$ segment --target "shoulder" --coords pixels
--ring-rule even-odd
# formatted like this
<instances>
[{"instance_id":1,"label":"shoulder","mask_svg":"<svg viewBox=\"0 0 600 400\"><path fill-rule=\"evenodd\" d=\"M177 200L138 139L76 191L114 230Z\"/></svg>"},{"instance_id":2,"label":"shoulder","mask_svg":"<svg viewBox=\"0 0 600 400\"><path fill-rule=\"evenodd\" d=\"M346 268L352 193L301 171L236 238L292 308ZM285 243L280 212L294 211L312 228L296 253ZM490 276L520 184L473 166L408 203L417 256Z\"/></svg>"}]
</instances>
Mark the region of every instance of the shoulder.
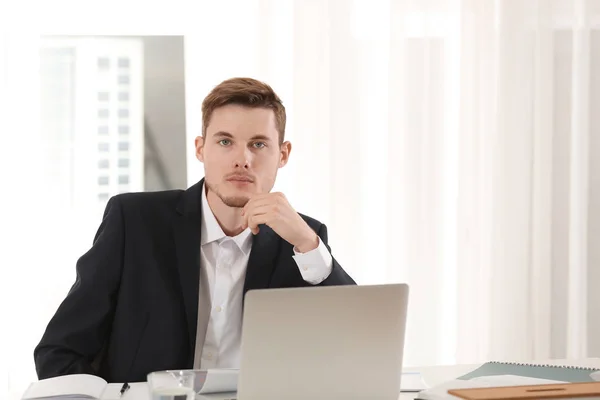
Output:
<instances>
[{"instance_id":1,"label":"shoulder","mask_svg":"<svg viewBox=\"0 0 600 400\"><path fill-rule=\"evenodd\" d=\"M165 210L169 209L174 210L185 190L166 190L164 191L140 192L123 193L114 196L109 200L109 205L117 204L125 214L126 213L132 212L141 213L156 212L161 210Z\"/></svg>"},{"instance_id":2,"label":"shoulder","mask_svg":"<svg viewBox=\"0 0 600 400\"><path fill-rule=\"evenodd\" d=\"M113 197L123 204L154 203L176 202L184 192L184 190L177 189L175 190L153 191L145 192L134 192L118 194Z\"/></svg>"},{"instance_id":3,"label":"shoulder","mask_svg":"<svg viewBox=\"0 0 600 400\"><path fill-rule=\"evenodd\" d=\"M144 192L134 192L118 194L110 198L106 206L102 222L104 224L118 223L121 228L134 235L146 234L155 235L162 235L172 223L173 219L177 213L176 208L184 192L183 190L168 190L164 191Z\"/></svg>"}]
</instances>

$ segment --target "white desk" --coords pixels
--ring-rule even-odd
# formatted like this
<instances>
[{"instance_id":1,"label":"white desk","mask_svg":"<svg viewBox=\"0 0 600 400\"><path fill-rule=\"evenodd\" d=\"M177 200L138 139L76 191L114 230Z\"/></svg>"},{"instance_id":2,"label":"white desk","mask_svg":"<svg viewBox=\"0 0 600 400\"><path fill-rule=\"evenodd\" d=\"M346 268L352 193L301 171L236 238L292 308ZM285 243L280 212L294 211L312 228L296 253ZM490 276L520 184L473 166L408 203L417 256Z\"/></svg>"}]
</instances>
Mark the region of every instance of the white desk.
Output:
<instances>
[{"instance_id":1,"label":"white desk","mask_svg":"<svg viewBox=\"0 0 600 400\"><path fill-rule=\"evenodd\" d=\"M480 365L445 365L443 366L429 366L410 368L405 369L406 372L419 372L428 387L434 386L447 381L452 380L477 368ZM399 400L414 400L418 393L401 393Z\"/></svg>"},{"instance_id":2,"label":"white desk","mask_svg":"<svg viewBox=\"0 0 600 400\"><path fill-rule=\"evenodd\" d=\"M431 387L447 381L452 380L473 370L482 364L473 364L471 365L456 365L434 366L429 366L409 368L404 369L407 372L420 372L426 384ZM547 360L527 362L533 364L571 365L574 366L600 368L600 358L590 358L579 360ZM414 400L418 393L402 393L398 400Z\"/></svg>"},{"instance_id":3,"label":"white desk","mask_svg":"<svg viewBox=\"0 0 600 400\"><path fill-rule=\"evenodd\" d=\"M417 367L405 368L405 372L419 372L427 386L430 387L455 379L479 367L482 364L472 364L468 365L454 365L432 366ZM543 364L566 365L597 368L600 369L600 358L590 358L579 360L548 360L527 362L533 364ZM133 383L132 388L122 397L117 400L150 400L148 391L144 384ZM215 394L211 395L198 396L197 400L217 400L232 399L236 395L226 394ZM418 393L401 393L398 400L414 400ZM121 385L116 385L117 388Z\"/></svg>"}]
</instances>

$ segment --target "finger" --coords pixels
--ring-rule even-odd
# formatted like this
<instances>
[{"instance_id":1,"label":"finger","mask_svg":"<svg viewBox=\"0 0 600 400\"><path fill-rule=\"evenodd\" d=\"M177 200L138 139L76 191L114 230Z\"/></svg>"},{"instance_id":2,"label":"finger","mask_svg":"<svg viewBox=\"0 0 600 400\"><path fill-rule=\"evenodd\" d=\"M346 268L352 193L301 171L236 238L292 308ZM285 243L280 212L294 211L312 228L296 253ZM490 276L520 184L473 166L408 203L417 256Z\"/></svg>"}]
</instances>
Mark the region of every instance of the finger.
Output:
<instances>
[{"instance_id":1,"label":"finger","mask_svg":"<svg viewBox=\"0 0 600 400\"><path fill-rule=\"evenodd\" d=\"M270 204L262 204L256 206L248 211L245 215L246 219L254 215L259 215L269 213L271 213L275 214L279 212L279 207L278 205Z\"/></svg>"},{"instance_id":2,"label":"finger","mask_svg":"<svg viewBox=\"0 0 600 400\"><path fill-rule=\"evenodd\" d=\"M250 224L250 219L255 216L262 215L269 213L269 214L272 213L273 206L269 205L265 205L255 208L251 209L243 216L242 229L246 229Z\"/></svg>"},{"instance_id":3,"label":"finger","mask_svg":"<svg viewBox=\"0 0 600 400\"><path fill-rule=\"evenodd\" d=\"M287 200L285 196L281 193L279 192L273 192L271 193L259 194L252 197L250 199L247 203L247 205L251 205L256 203L267 202L286 202Z\"/></svg>"},{"instance_id":4,"label":"finger","mask_svg":"<svg viewBox=\"0 0 600 400\"><path fill-rule=\"evenodd\" d=\"M242 215L245 215L251 213L251 210L257 207L272 204L277 200L273 197L267 194L263 195L256 196L250 199L242 209Z\"/></svg>"},{"instance_id":5,"label":"finger","mask_svg":"<svg viewBox=\"0 0 600 400\"><path fill-rule=\"evenodd\" d=\"M253 234L255 234L255 235L259 233L259 225L262 224L266 224L268 220L269 219L267 214L262 214L258 215L255 215L250 217L248 221L248 225L250 228Z\"/></svg>"},{"instance_id":6,"label":"finger","mask_svg":"<svg viewBox=\"0 0 600 400\"><path fill-rule=\"evenodd\" d=\"M263 194L257 195L251 197L245 205L249 207L255 205L253 204L268 202L272 197L268 192L267 194Z\"/></svg>"}]
</instances>

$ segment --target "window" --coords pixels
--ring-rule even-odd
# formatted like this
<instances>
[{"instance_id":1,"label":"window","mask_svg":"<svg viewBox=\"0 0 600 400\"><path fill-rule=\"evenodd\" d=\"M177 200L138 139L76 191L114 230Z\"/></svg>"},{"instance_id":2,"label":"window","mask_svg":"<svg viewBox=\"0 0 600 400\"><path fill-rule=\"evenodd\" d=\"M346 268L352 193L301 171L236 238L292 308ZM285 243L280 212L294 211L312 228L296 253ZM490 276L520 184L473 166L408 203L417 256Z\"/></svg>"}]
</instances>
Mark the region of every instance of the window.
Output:
<instances>
[{"instance_id":1,"label":"window","mask_svg":"<svg viewBox=\"0 0 600 400\"><path fill-rule=\"evenodd\" d=\"M109 58L105 57L103 57L98 59L97 64L99 70L105 70L109 69L110 65L110 61Z\"/></svg>"},{"instance_id":2,"label":"window","mask_svg":"<svg viewBox=\"0 0 600 400\"><path fill-rule=\"evenodd\" d=\"M121 68L129 68L129 59L127 58L120 57L118 60L118 67Z\"/></svg>"}]
</instances>

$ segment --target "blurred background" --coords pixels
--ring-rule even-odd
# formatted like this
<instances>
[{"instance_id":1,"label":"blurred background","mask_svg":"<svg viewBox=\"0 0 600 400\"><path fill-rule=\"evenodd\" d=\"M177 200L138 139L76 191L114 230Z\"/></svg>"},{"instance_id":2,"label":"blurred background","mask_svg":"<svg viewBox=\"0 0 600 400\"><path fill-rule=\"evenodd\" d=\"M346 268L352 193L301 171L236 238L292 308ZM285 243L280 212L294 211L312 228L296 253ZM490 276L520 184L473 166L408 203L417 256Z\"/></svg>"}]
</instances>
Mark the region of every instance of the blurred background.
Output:
<instances>
[{"instance_id":1,"label":"blurred background","mask_svg":"<svg viewBox=\"0 0 600 400\"><path fill-rule=\"evenodd\" d=\"M600 137L600 27L600 0L274 0L135 2L83 1L6 2L0 3L0 164L2 187L0 273L3 315L0 398L17 400L35 376L32 353L49 320L75 280L75 261L90 247L108 198L121 192L184 189L203 178L203 166L194 158L193 139L201 133L201 101L214 85L233 76L249 76L266 81L278 92L288 110L287 138L294 144L289 165L280 171L275 190L283 191L297 210L327 223L333 254L359 284L406 282L411 286L405 365L476 363L491 360L539 360L600 356Z\"/></svg>"}]
</instances>

